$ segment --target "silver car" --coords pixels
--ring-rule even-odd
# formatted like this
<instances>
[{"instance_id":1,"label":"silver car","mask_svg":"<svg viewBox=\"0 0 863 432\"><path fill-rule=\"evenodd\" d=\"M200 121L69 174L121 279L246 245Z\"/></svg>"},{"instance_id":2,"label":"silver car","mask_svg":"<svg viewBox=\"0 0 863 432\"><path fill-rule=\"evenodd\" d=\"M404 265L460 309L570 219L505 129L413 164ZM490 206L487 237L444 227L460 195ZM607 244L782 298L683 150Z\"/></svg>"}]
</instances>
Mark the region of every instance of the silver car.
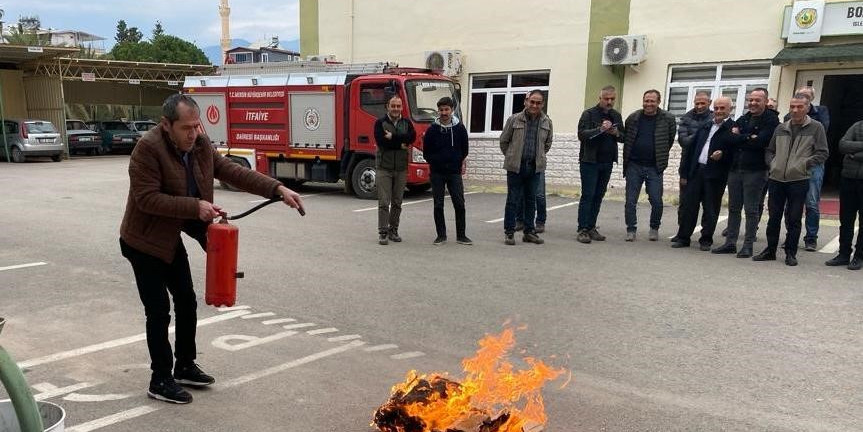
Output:
<instances>
[{"instance_id":1,"label":"silver car","mask_svg":"<svg viewBox=\"0 0 863 432\"><path fill-rule=\"evenodd\" d=\"M3 121L3 127L5 131L5 143L0 140L0 154L5 161L9 159L17 163L24 162L27 157L38 156L49 156L53 161L58 162L62 160L64 145L58 132L51 122L42 120L24 120L8 119Z\"/></svg>"}]
</instances>

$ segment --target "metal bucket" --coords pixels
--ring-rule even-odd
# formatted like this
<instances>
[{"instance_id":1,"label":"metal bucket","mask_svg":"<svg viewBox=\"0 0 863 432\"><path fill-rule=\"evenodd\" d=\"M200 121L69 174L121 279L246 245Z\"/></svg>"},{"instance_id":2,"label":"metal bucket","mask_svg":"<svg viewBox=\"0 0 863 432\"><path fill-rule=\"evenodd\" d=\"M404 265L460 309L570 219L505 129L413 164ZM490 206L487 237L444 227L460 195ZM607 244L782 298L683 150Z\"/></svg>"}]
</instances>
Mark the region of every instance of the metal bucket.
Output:
<instances>
[{"instance_id":1,"label":"metal bucket","mask_svg":"<svg viewBox=\"0 0 863 432\"><path fill-rule=\"evenodd\" d=\"M41 401L37 402L45 432L63 432L65 429L65 412L63 408L53 403ZM8 399L0 400L0 432L21 432L12 402Z\"/></svg>"}]
</instances>

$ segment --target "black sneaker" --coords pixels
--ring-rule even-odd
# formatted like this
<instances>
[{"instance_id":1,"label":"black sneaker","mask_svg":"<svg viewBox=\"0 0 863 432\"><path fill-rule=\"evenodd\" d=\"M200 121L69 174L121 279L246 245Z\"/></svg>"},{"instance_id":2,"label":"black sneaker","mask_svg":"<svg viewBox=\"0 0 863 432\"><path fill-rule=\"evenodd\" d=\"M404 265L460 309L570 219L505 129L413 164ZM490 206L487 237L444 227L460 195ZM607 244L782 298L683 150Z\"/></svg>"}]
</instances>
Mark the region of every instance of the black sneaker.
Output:
<instances>
[{"instance_id":1,"label":"black sneaker","mask_svg":"<svg viewBox=\"0 0 863 432\"><path fill-rule=\"evenodd\" d=\"M445 236L437 236L435 240L433 241L433 245L435 245L437 246L445 244L447 240L447 237Z\"/></svg>"},{"instance_id":2,"label":"black sneaker","mask_svg":"<svg viewBox=\"0 0 863 432\"><path fill-rule=\"evenodd\" d=\"M516 244L513 233L505 233L505 244L508 245L514 245Z\"/></svg>"},{"instance_id":3,"label":"black sneaker","mask_svg":"<svg viewBox=\"0 0 863 432\"><path fill-rule=\"evenodd\" d=\"M805 240L804 243L804 248L806 251L813 252L817 250L817 241L813 240Z\"/></svg>"},{"instance_id":4,"label":"black sneaker","mask_svg":"<svg viewBox=\"0 0 863 432\"><path fill-rule=\"evenodd\" d=\"M473 245L473 243L471 239L466 236L462 235L464 236L458 236L457 238L457 242L458 244L467 245Z\"/></svg>"},{"instance_id":5,"label":"black sneaker","mask_svg":"<svg viewBox=\"0 0 863 432\"><path fill-rule=\"evenodd\" d=\"M398 242L402 242L402 238L399 235L397 229L391 229L388 235L388 239L391 241L398 243Z\"/></svg>"},{"instance_id":6,"label":"black sneaker","mask_svg":"<svg viewBox=\"0 0 863 432\"><path fill-rule=\"evenodd\" d=\"M386 233L380 233L379 236L379 244L382 245L388 245L388 234Z\"/></svg>"},{"instance_id":7,"label":"black sneaker","mask_svg":"<svg viewBox=\"0 0 863 432\"><path fill-rule=\"evenodd\" d=\"M178 385L173 378L167 377L169 378L156 379L152 379L148 391L148 396L151 398L177 404L186 404L191 403L193 399L191 394Z\"/></svg>"},{"instance_id":8,"label":"black sneaker","mask_svg":"<svg viewBox=\"0 0 863 432\"><path fill-rule=\"evenodd\" d=\"M183 367L176 367L174 373L174 378L177 383L190 386L198 387L202 387L210 385L214 383L215 379L201 370L197 364L193 363L191 365Z\"/></svg>"},{"instance_id":9,"label":"black sneaker","mask_svg":"<svg viewBox=\"0 0 863 432\"><path fill-rule=\"evenodd\" d=\"M840 254L825 262L825 266L847 266L850 262L850 257Z\"/></svg>"}]
</instances>

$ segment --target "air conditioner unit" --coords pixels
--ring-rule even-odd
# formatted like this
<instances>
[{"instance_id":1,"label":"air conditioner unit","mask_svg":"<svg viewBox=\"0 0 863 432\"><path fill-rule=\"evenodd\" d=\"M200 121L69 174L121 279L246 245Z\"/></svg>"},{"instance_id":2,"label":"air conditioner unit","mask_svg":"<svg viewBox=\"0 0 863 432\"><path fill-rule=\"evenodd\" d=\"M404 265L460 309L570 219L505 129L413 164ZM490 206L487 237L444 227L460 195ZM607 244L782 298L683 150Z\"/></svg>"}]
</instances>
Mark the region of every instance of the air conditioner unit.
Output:
<instances>
[{"instance_id":1,"label":"air conditioner unit","mask_svg":"<svg viewBox=\"0 0 863 432\"><path fill-rule=\"evenodd\" d=\"M622 35L618 36L607 36L603 38L602 55L602 65L615 65L638 64L644 60L646 56L646 44L647 40L645 35Z\"/></svg>"},{"instance_id":2,"label":"air conditioner unit","mask_svg":"<svg viewBox=\"0 0 863 432\"><path fill-rule=\"evenodd\" d=\"M336 60L336 56L331 54L327 55L322 55L318 54L320 55L314 55L306 57L308 61L329 62L333 62Z\"/></svg>"},{"instance_id":3,"label":"air conditioner unit","mask_svg":"<svg viewBox=\"0 0 863 432\"><path fill-rule=\"evenodd\" d=\"M426 68L439 71L445 75L452 77L460 75L462 68L462 53L458 50L439 50L425 52L425 59L424 63Z\"/></svg>"}]
</instances>

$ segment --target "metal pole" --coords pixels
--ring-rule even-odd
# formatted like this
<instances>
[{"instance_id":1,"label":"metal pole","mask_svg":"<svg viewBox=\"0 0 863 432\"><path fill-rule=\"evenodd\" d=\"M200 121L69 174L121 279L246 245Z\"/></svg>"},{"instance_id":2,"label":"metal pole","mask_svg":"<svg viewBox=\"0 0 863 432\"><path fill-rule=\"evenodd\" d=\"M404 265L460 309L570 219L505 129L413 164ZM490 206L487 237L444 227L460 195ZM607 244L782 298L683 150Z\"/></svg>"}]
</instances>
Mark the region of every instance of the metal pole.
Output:
<instances>
[{"instance_id":1,"label":"metal pole","mask_svg":"<svg viewBox=\"0 0 863 432\"><path fill-rule=\"evenodd\" d=\"M5 122L4 104L3 103L4 99L2 89L2 75L0 75L0 132L2 132L2 138L4 146L7 163L11 162L11 157L8 143L6 135Z\"/></svg>"},{"instance_id":2,"label":"metal pole","mask_svg":"<svg viewBox=\"0 0 863 432\"><path fill-rule=\"evenodd\" d=\"M20 369L1 345L0 348L0 380L8 393L12 402L20 428L22 432L44 432L44 427L38 406ZM0 330L5 320L0 317Z\"/></svg>"}]
</instances>

